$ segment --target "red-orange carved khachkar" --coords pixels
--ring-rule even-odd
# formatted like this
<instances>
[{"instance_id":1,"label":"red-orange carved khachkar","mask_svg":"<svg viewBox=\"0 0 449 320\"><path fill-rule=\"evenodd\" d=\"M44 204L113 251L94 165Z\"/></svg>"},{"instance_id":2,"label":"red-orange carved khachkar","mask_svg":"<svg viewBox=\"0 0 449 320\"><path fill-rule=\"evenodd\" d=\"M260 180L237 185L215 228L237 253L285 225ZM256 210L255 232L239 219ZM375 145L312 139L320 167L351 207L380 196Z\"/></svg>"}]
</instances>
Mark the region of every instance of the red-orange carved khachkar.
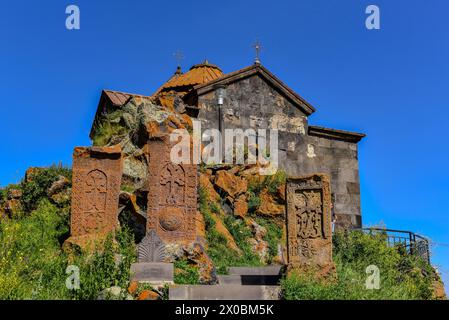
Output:
<instances>
[{"instance_id":1,"label":"red-orange carved khachkar","mask_svg":"<svg viewBox=\"0 0 449 320\"><path fill-rule=\"evenodd\" d=\"M164 136L152 137L149 139L147 147L148 167L149 171L148 180L147 233L151 230L155 230L157 234L165 243L184 242L192 242L196 240L195 225L195 217L197 209L197 165L191 164L181 164L173 163L170 158L171 147L175 144L170 142L169 134Z\"/></svg>"},{"instance_id":2,"label":"red-orange carved khachkar","mask_svg":"<svg viewBox=\"0 0 449 320\"><path fill-rule=\"evenodd\" d=\"M122 157L120 145L112 147L75 147L73 155L73 180L71 211L71 237L74 238L107 233L115 230L118 224L118 205L122 172Z\"/></svg>"},{"instance_id":3,"label":"red-orange carved khachkar","mask_svg":"<svg viewBox=\"0 0 449 320\"><path fill-rule=\"evenodd\" d=\"M326 269L333 273L334 265L332 259L332 237L331 212L332 208L331 199L330 181L328 176L323 174L315 174L301 177L288 178L286 187L287 201L287 235L288 259L290 267L306 269L312 268L320 271Z\"/></svg>"}]
</instances>

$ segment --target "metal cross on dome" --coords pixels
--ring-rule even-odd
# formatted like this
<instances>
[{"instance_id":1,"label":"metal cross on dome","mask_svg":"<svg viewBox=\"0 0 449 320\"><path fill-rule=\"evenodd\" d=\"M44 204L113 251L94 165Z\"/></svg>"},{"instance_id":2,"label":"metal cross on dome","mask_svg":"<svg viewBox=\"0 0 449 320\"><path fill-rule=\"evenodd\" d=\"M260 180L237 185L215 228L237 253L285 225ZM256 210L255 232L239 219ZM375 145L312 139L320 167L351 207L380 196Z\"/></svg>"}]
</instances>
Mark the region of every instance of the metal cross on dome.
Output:
<instances>
[{"instance_id":1,"label":"metal cross on dome","mask_svg":"<svg viewBox=\"0 0 449 320\"><path fill-rule=\"evenodd\" d=\"M175 58L177 62L177 67L181 68L181 62L184 58L183 52L178 50L172 55L175 57Z\"/></svg>"},{"instance_id":2,"label":"metal cross on dome","mask_svg":"<svg viewBox=\"0 0 449 320\"><path fill-rule=\"evenodd\" d=\"M259 40L256 40L256 41L253 45L252 47L255 48L256 53L255 62L256 64L260 64L260 52L262 48L262 46Z\"/></svg>"}]
</instances>

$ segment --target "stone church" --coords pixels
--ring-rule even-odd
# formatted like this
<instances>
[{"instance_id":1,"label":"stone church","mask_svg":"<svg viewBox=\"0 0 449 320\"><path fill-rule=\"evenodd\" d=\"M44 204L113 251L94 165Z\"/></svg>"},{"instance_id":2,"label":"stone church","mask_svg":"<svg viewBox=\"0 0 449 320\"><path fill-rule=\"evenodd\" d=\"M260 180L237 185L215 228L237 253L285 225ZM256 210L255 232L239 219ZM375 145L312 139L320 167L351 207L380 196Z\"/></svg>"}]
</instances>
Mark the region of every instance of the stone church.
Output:
<instances>
[{"instance_id":1,"label":"stone church","mask_svg":"<svg viewBox=\"0 0 449 320\"><path fill-rule=\"evenodd\" d=\"M308 119L316 110L313 106L274 75L258 61L251 66L226 74L217 66L206 61L193 66L186 72L182 72L180 66L169 80L168 80L151 95L140 95L107 90L102 92L90 136L93 137L103 117L121 108L133 98L151 99L159 105L173 109L201 121L203 130L208 128L233 129L240 128L244 130L249 128L274 129L279 130L279 168L284 170L289 176L296 176L317 173L327 173L331 180L333 214L336 226L341 228L362 227L358 157L358 142L366 135L359 133L327 128L310 124ZM217 96L221 98L220 107L217 103Z\"/></svg>"}]
</instances>

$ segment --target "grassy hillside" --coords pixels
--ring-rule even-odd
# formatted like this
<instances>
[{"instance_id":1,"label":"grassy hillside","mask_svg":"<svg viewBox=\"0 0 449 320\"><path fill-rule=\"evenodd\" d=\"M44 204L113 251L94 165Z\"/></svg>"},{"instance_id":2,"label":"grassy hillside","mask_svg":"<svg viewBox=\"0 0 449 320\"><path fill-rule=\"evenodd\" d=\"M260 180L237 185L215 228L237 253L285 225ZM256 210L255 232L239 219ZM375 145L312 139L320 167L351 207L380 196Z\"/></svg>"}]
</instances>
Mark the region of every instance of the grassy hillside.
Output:
<instances>
[{"instance_id":1,"label":"grassy hillside","mask_svg":"<svg viewBox=\"0 0 449 320\"><path fill-rule=\"evenodd\" d=\"M433 268L426 262L420 258L406 254L399 249L387 246L383 235L369 235L356 231L348 233L341 233L333 235L333 258L337 268L338 279L332 283L328 283L314 279L311 275L304 275L293 274L282 281L285 299L364 299L398 299L402 300L415 299L432 299L433 295L432 285L435 275ZM380 281L380 289L366 289L367 278L373 273L366 270L369 265L374 265L379 269Z\"/></svg>"}]
</instances>

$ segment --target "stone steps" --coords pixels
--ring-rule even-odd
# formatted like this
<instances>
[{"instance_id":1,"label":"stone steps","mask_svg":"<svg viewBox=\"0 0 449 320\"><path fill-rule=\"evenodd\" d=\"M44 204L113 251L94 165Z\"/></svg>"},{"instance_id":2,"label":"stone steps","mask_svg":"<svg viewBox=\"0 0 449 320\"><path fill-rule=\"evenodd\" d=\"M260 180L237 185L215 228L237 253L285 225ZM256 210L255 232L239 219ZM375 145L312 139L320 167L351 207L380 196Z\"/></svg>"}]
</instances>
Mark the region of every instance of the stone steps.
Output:
<instances>
[{"instance_id":1,"label":"stone steps","mask_svg":"<svg viewBox=\"0 0 449 320\"><path fill-rule=\"evenodd\" d=\"M229 270L229 275L218 275L218 285L178 285L170 287L169 292L169 299L172 300L279 300L281 290L279 284L281 276L282 266L270 266L266 267L231 267Z\"/></svg>"},{"instance_id":2,"label":"stone steps","mask_svg":"<svg viewBox=\"0 0 449 320\"><path fill-rule=\"evenodd\" d=\"M271 286L274 285L278 285L281 277L282 266L269 266L265 267L231 267L229 270L229 275L219 275L218 280L219 284L224 285L267 285Z\"/></svg>"},{"instance_id":3,"label":"stone steps","mask_svg":"<svg viewBox=\"0 0 449 320\"><path fill-rule=\"evenodd\" d=\"M280 275L282 270L283 266L279 265L271 265L273 266L255 267L230 267L229 270L229 274L232 275L247 275L268 276L273 276Z\"/></svg>"},{"instance_id":4,"label":"stone steps","mask_svg":"<svg viewBox=\"0 0 449 320\"><path fill-rule=\"evenodd\" d=\"M270 286L252 285L250 286L229 284L231 285L178 285L170 287L169 292L169 300L279 300L280 292L280 286Z\"/></svg>"},{"instance_id":5,"label":"stone steps","mask_svg":"<svg viewBox=\"0 0 449 320\"><path fill-rule=\"evenodd\" d=\"M268 276L250 275L218 275L218 283L221 285L247 285L245 286L252 285L266 285L270 286L274 285L278 285L281 277L278 275L274 276L266 275Z\"/></svg>"}]
</instances>

